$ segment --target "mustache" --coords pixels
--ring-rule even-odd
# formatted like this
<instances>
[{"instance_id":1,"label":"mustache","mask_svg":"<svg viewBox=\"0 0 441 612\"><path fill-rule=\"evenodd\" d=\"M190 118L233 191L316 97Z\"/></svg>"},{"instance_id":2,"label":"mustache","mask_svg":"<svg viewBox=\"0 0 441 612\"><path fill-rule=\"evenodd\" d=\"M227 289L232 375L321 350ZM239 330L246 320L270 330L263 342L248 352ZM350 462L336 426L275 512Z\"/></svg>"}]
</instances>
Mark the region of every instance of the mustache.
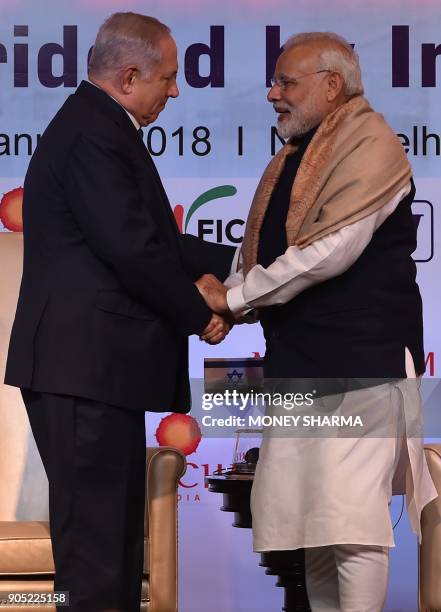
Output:
<instances>
[{"instance_id":1,"label":"mustache","mask_svg":"<svg viewBox=\"0 0 441 612\"><path fill-rule=\"evenodd\" d=\"M292 112L292 108L288 107L284 107L276 105L273 105L273 107L274 111L278 113L285 112Z\"/></svg>"}]
</instances>

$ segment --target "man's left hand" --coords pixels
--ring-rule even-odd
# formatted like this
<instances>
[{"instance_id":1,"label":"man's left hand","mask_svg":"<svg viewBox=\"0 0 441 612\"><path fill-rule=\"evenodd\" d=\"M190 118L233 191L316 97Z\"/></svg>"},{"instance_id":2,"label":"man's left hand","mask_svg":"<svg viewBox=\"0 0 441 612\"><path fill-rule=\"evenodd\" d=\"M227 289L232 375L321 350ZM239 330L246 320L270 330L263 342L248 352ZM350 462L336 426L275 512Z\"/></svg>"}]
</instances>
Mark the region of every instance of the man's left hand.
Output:
<instances>
[{"instance_id":1,"label":"man's left hand","mask_svg":"<svg viewBox=\"0 0 441 612\"><path fill-rule=\"evenodd\" d=\"M233 323L224 318L217 314L213 313L210 323L202 333L199 340L203 340L209 344L213 345L218 344L222 342L231 329Z\"/></svg>"}]
</instances>

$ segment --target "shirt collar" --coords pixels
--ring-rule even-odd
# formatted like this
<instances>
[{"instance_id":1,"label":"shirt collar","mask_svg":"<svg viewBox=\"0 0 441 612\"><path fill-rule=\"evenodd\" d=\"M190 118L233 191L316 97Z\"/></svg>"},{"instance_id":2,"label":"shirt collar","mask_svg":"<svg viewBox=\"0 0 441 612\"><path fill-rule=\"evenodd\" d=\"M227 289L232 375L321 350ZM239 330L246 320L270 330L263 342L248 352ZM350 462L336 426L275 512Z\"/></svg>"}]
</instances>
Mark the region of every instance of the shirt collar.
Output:
<instances>
[{"instance_id":1,"label":"shirt collar","mask_svg":"<svg viewBox=\"0 0 441 612\"><path fill-rule=\"evenodd\" d=\"M137 130L139 130L141 126L140 125L136 119L121 103L112 96L106 92L100 87L96 84L88 79L87 82L91 84L99 89L105 93L121 106L124 110L132 122L136 129Z\"/></svg>"}]
</instances>

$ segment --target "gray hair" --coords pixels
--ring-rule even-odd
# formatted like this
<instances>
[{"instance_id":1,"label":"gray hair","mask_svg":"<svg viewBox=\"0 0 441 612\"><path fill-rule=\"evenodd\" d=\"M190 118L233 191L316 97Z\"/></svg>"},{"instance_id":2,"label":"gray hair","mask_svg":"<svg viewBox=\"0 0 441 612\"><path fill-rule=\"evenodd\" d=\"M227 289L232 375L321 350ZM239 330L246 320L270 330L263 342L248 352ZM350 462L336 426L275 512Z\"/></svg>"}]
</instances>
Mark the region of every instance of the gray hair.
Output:
<instances>
[{"instance_id":1,"label":"gray hair","mask_svg":"<svg viewBox=\"0 0 441 612\"><path fill-rule=\"evenodd\" d=\"M362 95L364 92L358 55L346 39L332 32L310 32L306 33L300 33L290 37L283 46L284 51L299 46L317 46L319 49L319 69L339 72L343 79L345 86L344 92L347 96Z\"/></svg>"},{"instance_id":2,"label":"gray hair","mask_svg":"<svg viewBox=\"0 0 441 612\"><path fill-rule=\"evenodd\" d=\"M130 12L119 12L111 15L101 26L97 34L88 65L88 73L97 77L107 79L113 76L130 64L137 65L143 78L148 77L151 70L161 59L161 54L158 48L158 43L161 39L170 34L170 28L155 18Z\"/></svg>"}]
</instances>

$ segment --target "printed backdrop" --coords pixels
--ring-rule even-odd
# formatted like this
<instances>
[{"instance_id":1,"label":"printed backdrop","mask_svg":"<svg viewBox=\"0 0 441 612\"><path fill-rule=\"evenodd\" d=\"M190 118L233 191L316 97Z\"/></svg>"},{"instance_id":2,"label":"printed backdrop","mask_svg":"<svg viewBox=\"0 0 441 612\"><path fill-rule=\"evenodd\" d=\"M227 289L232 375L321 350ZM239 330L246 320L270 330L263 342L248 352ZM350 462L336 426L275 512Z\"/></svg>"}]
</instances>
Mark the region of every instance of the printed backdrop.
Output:
<instances>
[{"instance_id":1,"label":"printed backdrop","mask_svg":"<svg viewBox=\"0 0 441 612\"><path fill-rule=\"evenodd\" d=\"M440 237L438 216L440 193L441 116L439 112L441 79L441 6L438 0L345 1L303 0L185 0L143 0L0 0L0 231L19 231L23 178L39 136L60 105L86 75L87 56L100 23L113 11L130 10L152 15L170 25L179 47L180 72L179 76L180 98L171 100L156 124L145 130L145 140L163 178L181 230L213 241L240 245L250 200L264 166L281 145L274 129L275 114L265 98L281 43L290 35L300 31L325 30L338 32L354 44L360 56L366 94L372 105L384 115L399 136L413 166L417 190L414 212L418 230L418 245L415 256L424 304L427 377L436 377L441 344L438 328L441 286L438 280ZM231 528L232 516L218 511L222 500L207 491L203 476L232 462L234 439L201 439L185 447L189 468L179 487L180 521L180 611L185 612L266 612L282 609L282 591L273 587L274 578L265 576L252 549L251 531ZM14 411L23 410L16 392L4 389L0 395L0 432L14 442L17 455L11 454L11 445L0 443L0 465L7 475L8 502L0 506L0 520L47 517L47 491L39 460L28 431L16 433L26 420L10 418ZM391 577L386 611L416 612L417 606L416 542L404 516L395 530L397 547L391 551ZM259 325L236 327L224 343L213 348L191 339L191 376L203 378L203 357L238 357L264 353L264 343ZM146 415L149 445L174 442L166 415ZM392 519L397 519L401 509L401 497L392 502ZM2 277L8 278L2 261Z\"/></svg>"}]
</instances>

